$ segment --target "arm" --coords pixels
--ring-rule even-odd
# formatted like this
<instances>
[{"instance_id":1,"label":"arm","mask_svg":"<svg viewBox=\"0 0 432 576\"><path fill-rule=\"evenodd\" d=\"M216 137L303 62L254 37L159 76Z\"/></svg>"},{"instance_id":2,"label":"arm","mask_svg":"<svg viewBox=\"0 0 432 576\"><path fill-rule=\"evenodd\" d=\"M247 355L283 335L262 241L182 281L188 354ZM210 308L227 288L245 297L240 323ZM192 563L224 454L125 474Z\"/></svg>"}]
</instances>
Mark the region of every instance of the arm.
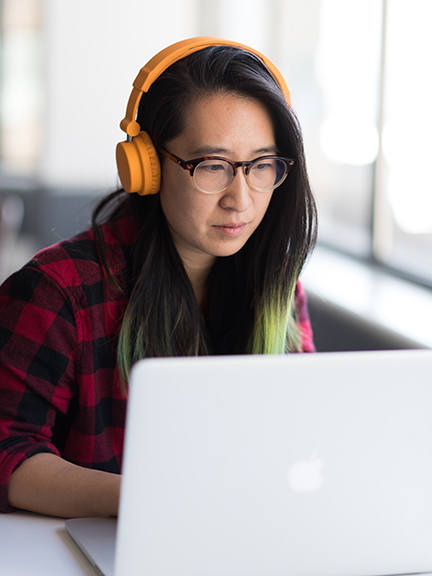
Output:
<instances>
[{"instance_id":1,"label":"arm","mask_svg":"<svg viewBox=\"0 0 432 576\"><path fill-rule=\"evenodd\" d=\"M49 514L76 516L85 514L102 515L115 514L117 509L124 427L125 401L114 380L115 366L100 338L95 343L83 328L106 327L104 314L89 316L95 309L104 311L104 306L80 307L69 291L33 267L28 267L9 279L0 289L0 434L0 511L7 512L14 506ZM79 287L79 282L73 277L70 285ZM92 318L85 324L79 317Z\"/></svg>"},{"instance_id":2,"label":"arm","mask_svg":"<svg viewBox=\"0 0 432 576\"><path fill-rule=\"evenodd\" d=\"M118 512L121 476L119 475L81 467L66 461L53 454L47 453L39 453L29 458L17 469L10 476L8 491L8 499L11 506L49 515L65 517L116 516Z\"/></svg>"}]
</instances>

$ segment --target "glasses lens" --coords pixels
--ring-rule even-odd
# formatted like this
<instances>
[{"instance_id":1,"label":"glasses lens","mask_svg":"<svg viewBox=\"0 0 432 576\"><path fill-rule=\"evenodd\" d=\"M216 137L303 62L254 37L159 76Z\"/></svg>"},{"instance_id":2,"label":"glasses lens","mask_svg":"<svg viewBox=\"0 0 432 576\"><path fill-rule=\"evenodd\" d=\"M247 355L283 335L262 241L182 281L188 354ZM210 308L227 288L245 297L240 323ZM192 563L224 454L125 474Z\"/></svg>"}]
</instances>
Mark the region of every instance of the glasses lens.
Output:
<instances>
[{"instance_id":1,"label":"glasses lens","mask_svg":"<svg viewBox=\"0 0 432 576\"><path fill-rule=\"evenodd\" d=\"M288 169L287 163L283 160L278 158L264 158L259 159L251 165L249 172L249 181L251 186L260 191L265 191L273 189L280 185L287 175Z\"/></svg>"},{"instance_id":2,"label":"glasses lens","mask_svg":"<svg viewBox=\"0 0 432 576\"><path fill-rule=\"evenodd\" d=\"M233 177L233 170L230 164L221 159L213 159L211 160L206 160L197 165L194 171L194 176L195 185L202 191L208 193L215 193L225 188L231 181Z\"/></svg>"}]
</instances>

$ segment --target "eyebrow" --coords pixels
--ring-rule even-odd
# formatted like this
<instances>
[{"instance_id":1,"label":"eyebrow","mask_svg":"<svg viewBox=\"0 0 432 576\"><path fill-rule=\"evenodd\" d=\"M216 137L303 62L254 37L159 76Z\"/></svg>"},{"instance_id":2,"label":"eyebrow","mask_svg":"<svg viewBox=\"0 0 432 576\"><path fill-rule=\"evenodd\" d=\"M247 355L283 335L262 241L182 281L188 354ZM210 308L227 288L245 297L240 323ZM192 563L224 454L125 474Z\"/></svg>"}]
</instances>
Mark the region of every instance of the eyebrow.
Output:
<instances>
[{"instance_id":1,"label":"eyebrow","mask_svg":"<svg viewBox=\"0 0 432 576\"><path fill-rule=\"evenodd\" d=\"M204 146L195 149L190 153L196 157L205 156L217 155L221 156L223 155L228 157L233 154L233 151L225 148L219 147ZM258 157L261 155L278 155L278 150L275 144L270 146L264 147L257 149L252 152L252 157Z\"/></svg>"}]
</instances>

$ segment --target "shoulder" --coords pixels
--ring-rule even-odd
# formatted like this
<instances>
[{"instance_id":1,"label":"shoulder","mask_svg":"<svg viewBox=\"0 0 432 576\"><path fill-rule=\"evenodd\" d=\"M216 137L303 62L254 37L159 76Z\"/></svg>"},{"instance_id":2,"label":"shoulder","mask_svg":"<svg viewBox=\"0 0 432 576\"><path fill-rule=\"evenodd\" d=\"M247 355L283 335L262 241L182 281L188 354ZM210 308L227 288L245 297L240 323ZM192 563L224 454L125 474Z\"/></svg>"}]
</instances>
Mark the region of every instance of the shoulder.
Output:
<instances>
[{"instance_id":1,"label":"shoulder","mask_svg":"<svg viewBox=\"0 0 432 576\"><path fill-rule=\"evenodd\" d=\"M93 231L89 229L83 233L42 250L29 262L28 266L36 267L42 272L59 280L61 284L71 287L99 281L103 275L103 269L101 265ZM103 225L104 243L109 267L114 273L125 268L127 261L126 253L119 238L113 233L113 225Z\"/></svg>"},{"instance_id":2,"label":"shoulder","mask_svg":"<svg viewBox=\"0 0 432 576\"><path fill-rule=\"evenodd\" d=\"M99 254L93 230L91 229L46 248L37 253L34 257L24 268L36 270L45 275L50 277L64 288L73 290L78 287L91 285L100 282L105 278L106 274L100 262ZM114 276L121 274L127 266L129 253L134 240L134 222L129 216L114 222L102 225L103 242L109 268Z\"/></svg>"},{"instance_id":3,"label":"shoulder","mask_svg":"<svg viewBox=\"0 0 432 576\"><path fill-rule=\"evenodd\" d=\"M82 309L91 307L95 309L95 304L103 305L107 301L123 300L127 291L125 276L131 242L130 225L126 217L125 221L103 225L102 230L108 264L112 274L124 289L123 295L116 293L106 278L106 273L100 262L92 229L63 241L42 250L35 255L33 259L7 279L0 288L0 312L4 321L6 313L17 315L22 307L28 304L33 311L35 308L56 314L65 314L69 317L79 315Z\"/></svg>"},{"instance_id":4,"label":"shoulder","mask_svg":"<svg viewBox=\"0 0 432 576\"><path fill-rule=\"evenodd\" d=\"M101 277L100 268L90 239L84 234L78 237L57 244L47 248L38 253L24 266L9 277L0 288L0 326L3 331L7 329L10 335L18 333L33 340L46 340L40 334L48 334L53 332L54 326L61 326L61 331L67 333L69 328L76 328L80 310L84 307L86 286L92 285L91 291L94 292L94 286Z\"/></svg>"},{"instance_id":5,"label":"shoulder","mask_svg":"<svg viewBox=\"0 0 432 576\"><path fill-rule=\"evenodd\" d=\"M91 231L88 231L75 237L46 248L36 254L33 258L24 268L24 270L36 270L58 282L62 286L71 288L97 280L101 273L99 261Z\"/></svg>"},{"instance_id":6,"label":"shoulder","mask_svg":"<svg viewBox=\"0 0 432 576\"><path fill-rule=\"evenodd\" d=\"M315 348L313 340L313 334L308 309L306 294L300 282L298 282L295 293L295 309L297 324L300 330L302 343L302 352L314 352Z\"/></svg>"},{"instance_id":7,"label":"shoulder","mask_svg":"<svg viewBox=\"0 0 432 576\"><path fill-rule=\"evenodd\" d=\"M298 281L295 292L295 307L298 321L300 322L308 318L307 303L307 297L305 292L300 281Z\"/></svg>"}]
</instances>

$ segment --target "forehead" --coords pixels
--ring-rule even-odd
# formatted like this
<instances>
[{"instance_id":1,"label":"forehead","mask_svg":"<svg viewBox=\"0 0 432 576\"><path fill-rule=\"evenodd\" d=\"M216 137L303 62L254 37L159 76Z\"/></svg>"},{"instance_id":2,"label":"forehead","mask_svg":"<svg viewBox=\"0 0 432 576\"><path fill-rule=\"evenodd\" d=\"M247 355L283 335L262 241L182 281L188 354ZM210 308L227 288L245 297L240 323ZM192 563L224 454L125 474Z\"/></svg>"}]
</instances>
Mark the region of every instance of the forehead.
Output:
<instances>
[{"instance_id":1,"label":"forehead","mask_svg":"<svg viewBox=\"0 0 432 576\"><path fill-rule=\"evenodd\" d=\"M203 148L231 152L251 149L275 146L274 132L271 117L262 103L257 100L226 93L201 97L194 100L185 112L184 130L180 136L174 140L185 146L192 152L198 152Z\"/></svg>"}]
</instances>

